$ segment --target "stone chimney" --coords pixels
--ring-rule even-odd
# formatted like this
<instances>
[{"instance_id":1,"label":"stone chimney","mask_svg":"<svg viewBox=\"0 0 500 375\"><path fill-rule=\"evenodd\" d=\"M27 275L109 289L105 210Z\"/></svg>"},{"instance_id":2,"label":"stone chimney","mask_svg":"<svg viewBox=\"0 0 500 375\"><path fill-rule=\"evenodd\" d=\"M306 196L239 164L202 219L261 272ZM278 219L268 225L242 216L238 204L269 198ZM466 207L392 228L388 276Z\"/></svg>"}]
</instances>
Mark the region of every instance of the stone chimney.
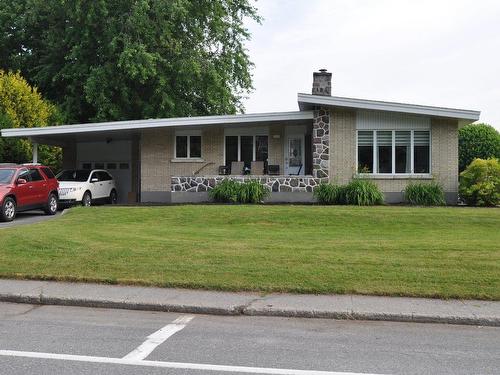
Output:
<instances>
[{"instance_id":1,"label":"stone chimney","mask_svg":"<svg viewBox=\"0 0 500 375\"><path fill-rule=\"evenodd\" d=\"M331 85L332 73L327 72L327 69L320 69L319 72L313 72L313 79L312 94L314 95L331 96Z\"/></svg>"}]
</instances>

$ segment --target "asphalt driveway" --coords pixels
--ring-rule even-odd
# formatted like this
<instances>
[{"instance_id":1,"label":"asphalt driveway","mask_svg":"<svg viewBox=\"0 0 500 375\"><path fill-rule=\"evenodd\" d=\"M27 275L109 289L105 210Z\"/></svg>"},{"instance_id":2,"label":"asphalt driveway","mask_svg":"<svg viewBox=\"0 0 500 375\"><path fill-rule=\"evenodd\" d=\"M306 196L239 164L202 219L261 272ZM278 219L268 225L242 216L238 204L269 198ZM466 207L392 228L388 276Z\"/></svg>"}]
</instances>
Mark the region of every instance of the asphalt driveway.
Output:
<instances>
[{"instance_id":1,"label":"asphalt driveway","mask_svg":"<svg viewBox=\"0 0 500 375\"><path fill-rule=\"evenodd\" d=\"M6 222L0 222L0 229L3 229L9 227L23 225L32 224L43 221L53 219L61 215L63 211L58 211L57 215L50 216L52 215L46 215L43 211L39 210L35 210L33 211L29 211L17 213L16 217L14 221L5 223Z\"/></svg>"}]
</instances>

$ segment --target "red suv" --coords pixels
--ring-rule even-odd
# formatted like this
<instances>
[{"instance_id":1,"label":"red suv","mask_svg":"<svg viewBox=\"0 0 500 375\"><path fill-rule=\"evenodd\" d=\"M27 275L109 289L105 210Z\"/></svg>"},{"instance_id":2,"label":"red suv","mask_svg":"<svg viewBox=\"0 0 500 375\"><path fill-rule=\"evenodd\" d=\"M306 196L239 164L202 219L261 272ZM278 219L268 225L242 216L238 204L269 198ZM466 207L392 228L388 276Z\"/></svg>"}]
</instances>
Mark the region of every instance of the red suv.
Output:
<instances>
[{"instance_id":1,"label":"red suv","mask_svg":"<svg viewBox=\"0 0 500 375\"><path fill-rule=\"evenodd\" d=\"M58 207L58 182L51 170L47 167L39 165L5 165L0 164L0 221L12 221L15 217L17 212L36 209L43 209L47 215L52 215L56 214Z\"/></svg>"}]
</instances>

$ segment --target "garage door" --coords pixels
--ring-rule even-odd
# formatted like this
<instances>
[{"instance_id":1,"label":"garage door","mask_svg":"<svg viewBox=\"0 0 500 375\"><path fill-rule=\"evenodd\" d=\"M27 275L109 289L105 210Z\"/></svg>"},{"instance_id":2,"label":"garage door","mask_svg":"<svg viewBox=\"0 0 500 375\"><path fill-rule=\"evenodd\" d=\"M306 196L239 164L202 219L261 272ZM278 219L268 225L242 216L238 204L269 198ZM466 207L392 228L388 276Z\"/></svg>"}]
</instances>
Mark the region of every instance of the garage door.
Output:
<instances>
[{"instance_id":1,"label":"garage door","mask_svg":"<svg viewBox=\"0 0 500 375\"><path fill-rule=\"evenodd\" d=\"M78 143L77 148L77 152L78 168L87 169L106 169L113 176L116 182L119 203L127 203L129 194L132 190L131 141L115 141L110 143L104 142L86 142Z\"/></svg>"}]
</instances>

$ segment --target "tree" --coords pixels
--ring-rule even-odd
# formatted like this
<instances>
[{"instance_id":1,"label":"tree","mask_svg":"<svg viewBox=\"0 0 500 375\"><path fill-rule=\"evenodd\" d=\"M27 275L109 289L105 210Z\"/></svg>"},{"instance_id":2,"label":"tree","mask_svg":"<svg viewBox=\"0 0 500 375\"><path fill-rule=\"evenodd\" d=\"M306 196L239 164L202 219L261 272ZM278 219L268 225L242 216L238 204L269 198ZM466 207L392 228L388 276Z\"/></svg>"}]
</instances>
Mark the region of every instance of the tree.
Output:
<instances>
[{"instance_id":1,"label":"tree","mask_svg":"<svg viewBox=\"0 0 500 375\"><path fill-rule=\"evenodd\" d=\"M492 158L496 158L500 159L500 133L490 125L484 124L473 124L462 127L459 131L459 170L462 171L476 158L485 159Z\"/></svg>"},{"instance_id":2,"label":"tree","mask_svg":"<svg viewBox=\"0 0 500 375\"><path fill-rule=\"evenodd\" d=\"M73 122L235 113L243 110L242 99L252 89L250 60L244 45L250 36L244 25L246 19L260 20L255 7L247 0L42 0L3 0L0 4L0 30L7 30L0 33L0 68L20 70L30 83L35 84L48 99L58 104Z\"/></svg>"},{"instance_id":3,"label":"tree","mask_svg":"<svg viewBox=\"0 0 500 375\"><path fill-rule=\"evenodd\" d=\"M0 70L0 129L26 127L30 128L51 125L55 124L59 118L59 114L55 106L44 100L36 88L32 88L19 73L6 73ZM32 150L30 142L26 140L0 138L0 162L11 162L20 163L29 162L32 157ZM40 146L39 153L40 161L45 164L57 169L61 162L61 149L54 147Z\"/></svg>"}]
</instances>

